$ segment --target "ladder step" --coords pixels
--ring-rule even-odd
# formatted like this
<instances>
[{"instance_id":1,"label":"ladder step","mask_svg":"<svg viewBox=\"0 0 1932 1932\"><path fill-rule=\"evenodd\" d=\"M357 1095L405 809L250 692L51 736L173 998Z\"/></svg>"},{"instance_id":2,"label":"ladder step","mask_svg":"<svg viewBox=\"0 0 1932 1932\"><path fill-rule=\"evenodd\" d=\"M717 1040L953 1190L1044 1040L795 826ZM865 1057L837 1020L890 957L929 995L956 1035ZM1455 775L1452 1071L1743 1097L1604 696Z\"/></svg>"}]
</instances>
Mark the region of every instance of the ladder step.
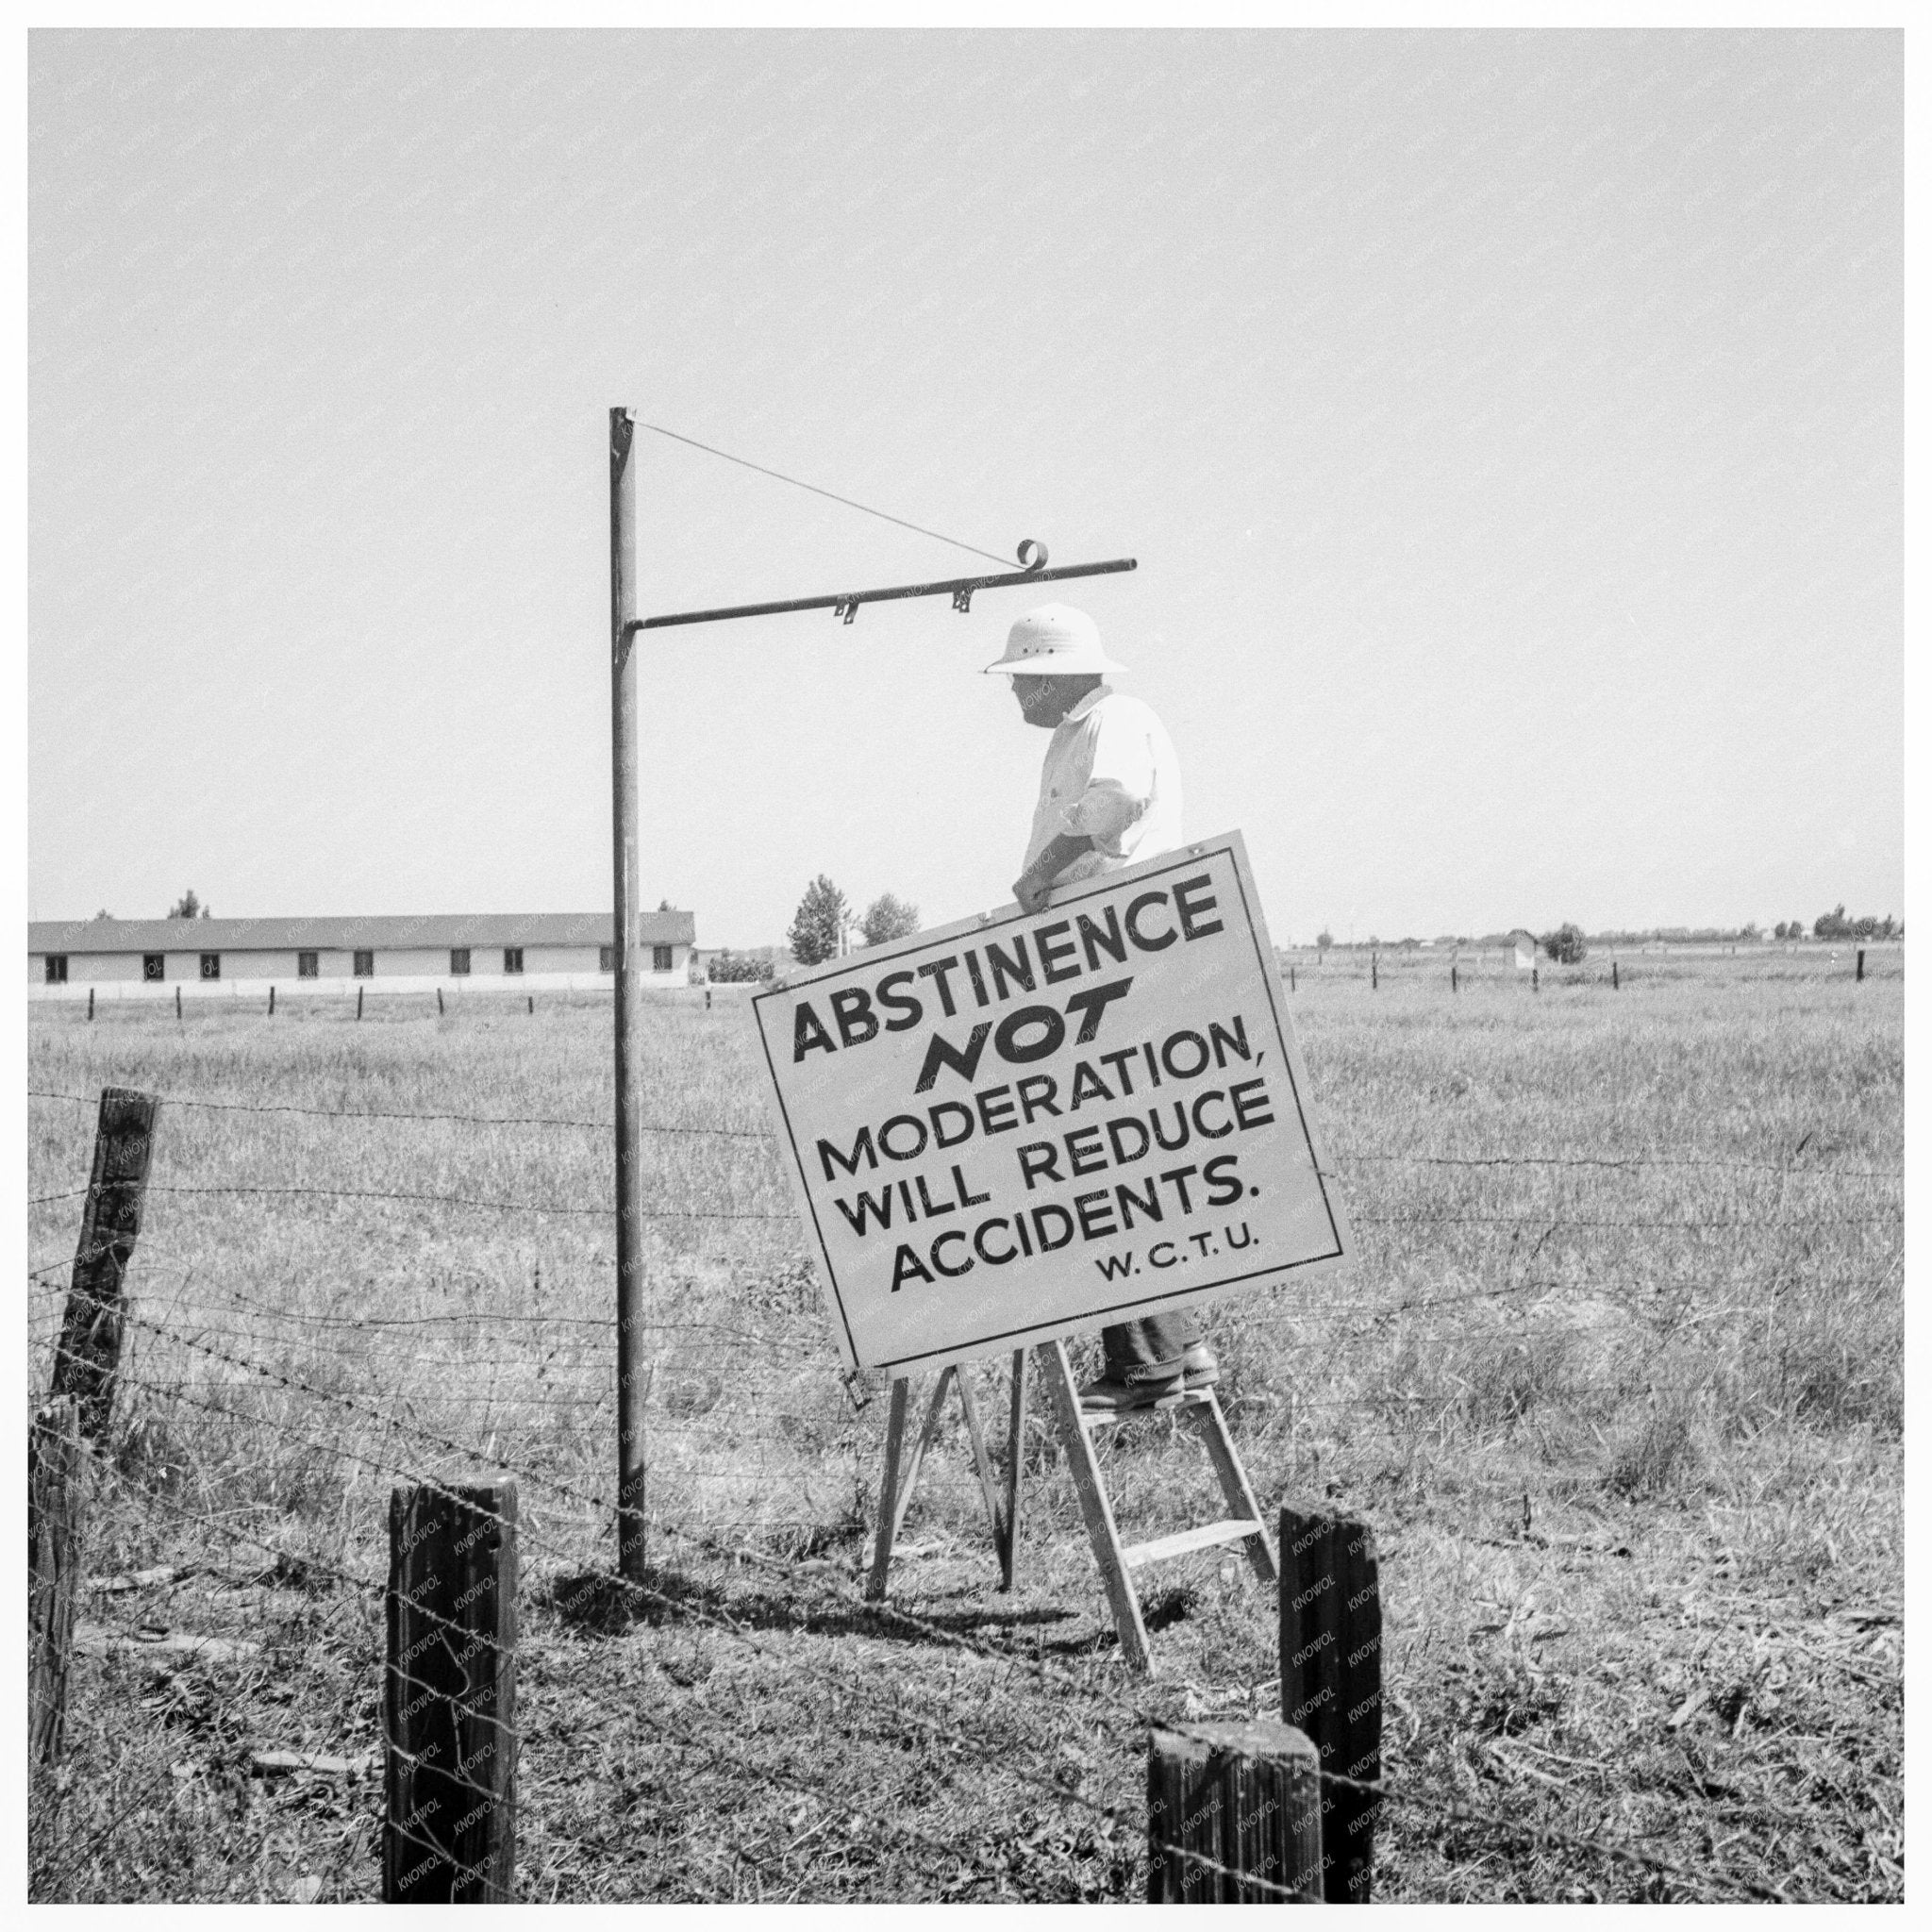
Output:
<instances>
[{"instance_id":1,"label":"ladder step","mask_svg":"<svg viewBox=\"0 0 1932 1932\"><path fill-rule=\"evenodd\" d=\"M1224 1519L1210 1524L1124 1548L1121 1553L1124 1563L1130 1567L1174 1557L1200 1549L1245 1540L1260 1532L1262 1525L1254 1519Z\"/></svg>"},{"instance_id":2,"label":"ladder step","mask_svg":"<svg viewBox=\"0 0 1932 1932\"><path fill-rule=\"evenodd\" d=\"M1172 1414L1186 1408L1205 1407L1211 1399L1208 1390L1183 1391L1159 1406L1148 1406L1123 1410L1080 1410L1082 1425L1091 1431L1094 1426L1141 1419L1153 1415Z\"/></svg>"}]
</instances>

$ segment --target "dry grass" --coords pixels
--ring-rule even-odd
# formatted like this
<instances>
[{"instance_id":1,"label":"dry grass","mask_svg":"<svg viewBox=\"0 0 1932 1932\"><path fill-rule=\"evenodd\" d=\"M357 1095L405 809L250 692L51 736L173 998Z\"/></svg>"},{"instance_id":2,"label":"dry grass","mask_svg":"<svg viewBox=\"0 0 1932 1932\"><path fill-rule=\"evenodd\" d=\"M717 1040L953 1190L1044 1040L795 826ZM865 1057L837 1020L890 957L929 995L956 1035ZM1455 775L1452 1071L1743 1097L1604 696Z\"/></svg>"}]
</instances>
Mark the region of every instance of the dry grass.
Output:
<instances>
[{"instance_id":1,"label":"dry grass","mask_svg":"<svg viewBox=\"0 0 1932 1932\"><path fill-rule=\"evenodd\" d=\"M653 1118L740 1131L652 1136L653 1510L659 1593L626 1605L608 1588L613 1357L605 1005L470 1003L439 1022L420 1000L346 1011L35 1012L30 1085L83 1096L112 1081L176 1097L164 1110L117 1430L89 1542L92 1574L183 1565L174 1584L91 1599L89 1620L253 1638L258 1656L184 1669L94 1656L77 1667L69 1763L32 1796L36 1897L371 1897L380 1788L334 1776L250 1777L250 1745L358 1756L375 1751L380 1601L342 1578L381 1579L389 1483L500 1457L519 1470L525 1541L519 1885L528 1897L1117 1897L1137 1892L1146 1719L1269 1709L1276 1673L1273 1599L1212 1555L1161 1572L1148 1592L1161 1676L1142 1686L1121 1666L1069 1490L1038 1416L1023 1588L1002 1597L958 1441L945 1439L910 1519L893 1597L924 1629L858 1605L884 1404L856 1414L838 1378L735 1008L653 1008L646 1091ZM1380 979L1301 961L1295 1005L1329 1154L1358 1227L1359 1266L1318 1300L1249 1296L1215 1311L1229 1411L1262 1501L1326 1494L1376 1524L1390 1624L1388 1774L1396 1786L1508 1815L1507 1831L1391 1806L1380 1841L1380 1895L1443 1899L1696 1896L1744 1876L1798 1897L1902 1897L1902 968L1866 981L1807 955L1634 961L1614 993L1592 962L1528 988L1494 972L1449 994L1446 961L1383 958ZM1111 1452L1116 1503L1130 1526L1205 1513L1213 1481L1199 1452L1151 1420ZM33 1387L41 1387L79 1201L31 1209ZM92 1107L37 1099L30 1109L30 1195L85 1182ZM1707 1876L1704 1885L1639 1872L1541 1832L1624 1841ZM547 1119L589 1128L194 1108L186 1097L255 1107ZM378 1198L427 1192L525 1209Z\"/></svg>"}]
</instances>

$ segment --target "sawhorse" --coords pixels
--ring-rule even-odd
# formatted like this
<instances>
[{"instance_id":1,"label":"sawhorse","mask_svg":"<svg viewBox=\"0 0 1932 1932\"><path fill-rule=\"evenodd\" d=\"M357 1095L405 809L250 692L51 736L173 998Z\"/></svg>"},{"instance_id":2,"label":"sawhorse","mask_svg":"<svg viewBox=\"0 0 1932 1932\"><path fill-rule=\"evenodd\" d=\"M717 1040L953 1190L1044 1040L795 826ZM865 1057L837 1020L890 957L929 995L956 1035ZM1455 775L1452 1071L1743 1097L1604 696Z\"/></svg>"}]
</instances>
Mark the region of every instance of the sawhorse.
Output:
<instances>
[{"instance_id":1,"label":"sawhorse","mask_svg":"<svg viewBox=\"0 0 1932 1932\"><path fill-rule=\"evenodd\" d=\"M1146 1565L1222 1544L1241 1541L1255 1575L1265 1585L1278 1582L1278 1567L1257 1501L1212 1389L1187 1391L1169 1407L1115 1413L1084 1411L1064 1343L1057 1338L1035 1348L1054 1399L1058 1428L1125 1658L1141 1674L1152 1671L1151 1652L1132 1573ZM971 1383L954 1365L941 1370L922 1430L902 1476L900 1469L910 1394L909 1379L893 1380L874 1555L866 1592L874 1600L884 1597L894 1541L908 1507L924 1454L937 1431L948 1390L958 1389L1004 1588L1012 1589L1016 1573L1029 1360L1024 1348L1013 1354L1006 1496L1001 1499ZM1194 1426L1210 1457L1230 1515L1222 1519L1135 1544L1122 1545L1094 1445L1094 1432L1148 1414L1172 1414Z\"/></svg>"}]
</instances>

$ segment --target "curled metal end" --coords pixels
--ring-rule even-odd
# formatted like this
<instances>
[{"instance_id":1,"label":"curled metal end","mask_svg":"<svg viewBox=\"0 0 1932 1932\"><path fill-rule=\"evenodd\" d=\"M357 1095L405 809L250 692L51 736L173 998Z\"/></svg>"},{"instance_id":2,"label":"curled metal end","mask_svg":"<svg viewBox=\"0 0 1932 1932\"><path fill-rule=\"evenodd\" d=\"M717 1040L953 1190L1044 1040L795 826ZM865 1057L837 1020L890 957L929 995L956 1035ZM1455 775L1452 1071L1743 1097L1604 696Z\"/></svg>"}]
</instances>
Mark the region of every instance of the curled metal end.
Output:
<instances>
[{"instance_id":1,"label":"curled metal end","mask_svg":"<svg viewBox=\"0 0 1932 1932\"><path fill-rule=\"evenodd\" d=\"M1023 569L1029 572L1045 568L1048 560L1048 552L1045 546L1034 540L1026 539L1019 543L1016 555Z\"/></svg>"}]
</instances>

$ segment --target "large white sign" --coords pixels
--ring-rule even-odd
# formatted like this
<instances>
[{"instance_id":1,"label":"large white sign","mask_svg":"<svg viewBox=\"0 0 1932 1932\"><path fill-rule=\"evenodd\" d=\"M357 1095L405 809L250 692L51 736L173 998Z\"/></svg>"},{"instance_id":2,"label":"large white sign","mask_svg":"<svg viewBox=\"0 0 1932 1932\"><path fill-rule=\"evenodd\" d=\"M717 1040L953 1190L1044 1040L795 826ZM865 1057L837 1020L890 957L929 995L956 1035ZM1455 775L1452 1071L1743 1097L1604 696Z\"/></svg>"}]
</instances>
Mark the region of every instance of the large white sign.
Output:
<instances>
[{"instance_id":1,"label":"large white sign","mask_svg":"<svg viewBox=\"0 0 1932 1932\"><path fill-rule=\"evenodd\" d=\"M1343 1215L1317 1158L1302 1067L1241 838L1234 832L1061 891L1039 915L1008 908L829 963L752 999L780 1137L790 1153L847 1364L906 1373L1335 1267L1346 1251Z\"/></svg>"}]
</instances>

